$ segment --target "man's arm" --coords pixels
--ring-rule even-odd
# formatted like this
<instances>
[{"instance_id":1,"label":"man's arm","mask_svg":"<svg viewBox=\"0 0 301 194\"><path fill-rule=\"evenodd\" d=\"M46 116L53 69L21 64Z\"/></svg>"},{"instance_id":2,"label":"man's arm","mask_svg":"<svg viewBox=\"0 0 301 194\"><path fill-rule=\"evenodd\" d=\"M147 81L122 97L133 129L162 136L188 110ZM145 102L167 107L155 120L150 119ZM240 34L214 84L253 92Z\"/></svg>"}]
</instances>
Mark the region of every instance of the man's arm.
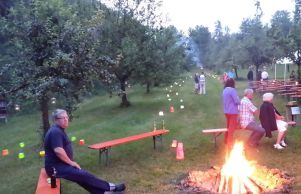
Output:
<instances>
[{"instance_id":1,"label":"man's arm","mask_svg":"<svg viewBox=\"0 0 301 194\"><path fill-rule=\"evenodd\" d=\"M76 168L81 169L81 167L75 162L70 159L63 148L59 147L56 147L54 150L58 158L59 158L64 162L67 164L68 164Z\"/></svg>"}]
</instances>

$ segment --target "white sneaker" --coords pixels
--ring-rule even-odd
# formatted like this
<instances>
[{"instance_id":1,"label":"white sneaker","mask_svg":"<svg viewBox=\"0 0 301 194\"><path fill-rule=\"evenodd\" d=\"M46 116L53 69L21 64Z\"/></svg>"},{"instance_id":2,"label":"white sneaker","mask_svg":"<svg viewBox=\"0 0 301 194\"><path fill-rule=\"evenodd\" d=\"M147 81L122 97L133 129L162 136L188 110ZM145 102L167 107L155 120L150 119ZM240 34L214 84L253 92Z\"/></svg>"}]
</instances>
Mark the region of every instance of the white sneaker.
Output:
<instances>
[{"instance_id":1,"label":"white sneaker","mask_svg":"<svg viewBox=\"0 0 301 194\"><path fill-rule=\"evenodd\" d=\"M283 147L279 144L274 144L274 148L280 150L285 148Z\"/></svg>"},{"instance_id":2,"label":"white sneaker","mask_svg":"<svg viewBox=\"0 0 301 194\"><path fill-rule=\"evenodd\" d=\"M283 139L280 143L281 146L283 147L287 147L288 146Z\"/></svg>"}]
</instances>

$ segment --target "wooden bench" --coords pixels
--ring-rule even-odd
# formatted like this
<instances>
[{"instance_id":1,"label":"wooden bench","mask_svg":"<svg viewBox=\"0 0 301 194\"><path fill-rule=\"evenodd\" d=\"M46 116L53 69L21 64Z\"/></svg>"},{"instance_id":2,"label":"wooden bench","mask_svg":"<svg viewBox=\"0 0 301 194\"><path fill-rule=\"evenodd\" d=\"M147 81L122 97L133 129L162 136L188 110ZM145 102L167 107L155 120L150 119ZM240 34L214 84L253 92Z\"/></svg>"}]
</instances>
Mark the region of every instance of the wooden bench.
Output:
<instances>
[{"instance_id":1,"label":"wooden bench","mask_svg":"<svg viewBox=\"0 0 301 194\"><path fill-rule=\"evenodd\" d=\"M60 178L56 178L56 183L57 187L55 188L51 188L51 186L50 182L48 183L47 179L49 178L45 170L45 168L42 168L40 172L40 174L36 189L36 193L34 194L60 194L61 192Z\"/></svg>"},{"instance_id":2,"label":"wooden bench","mask_svg":"<svg viewBox=\"0 0 301 194\"><path fill-rule=\"evenodd\" d=\"M205 129L201 131L205 134L212 134L214 138L214 139L215 149L216 147L216 143L217 145L216 140L216 138L223 133L227 132L228 131L227 128L221 128L217 129Z\"/></svg>"},{"instance_id":3,"label":"wooden bench","mask_svg":"<svg viewBox=\"0 0 301 194\"><path fill-rule=\"evenodd\" d=\"M91 149L95 149L99 150L99 163L101 163L101 157L104 152L106 158L105 159L106 162L105 165L108 165L109 153L109 149L114 146L130 142L135 141L146 138L153 137L153 141L154 149L156 149L156 141L160 141L162 146L162 135L168 134L169 130L162 129L158 129L150 132L147 132L131 136L117 139L95 144L88 146Z\"/></svg>"}]
</instances>

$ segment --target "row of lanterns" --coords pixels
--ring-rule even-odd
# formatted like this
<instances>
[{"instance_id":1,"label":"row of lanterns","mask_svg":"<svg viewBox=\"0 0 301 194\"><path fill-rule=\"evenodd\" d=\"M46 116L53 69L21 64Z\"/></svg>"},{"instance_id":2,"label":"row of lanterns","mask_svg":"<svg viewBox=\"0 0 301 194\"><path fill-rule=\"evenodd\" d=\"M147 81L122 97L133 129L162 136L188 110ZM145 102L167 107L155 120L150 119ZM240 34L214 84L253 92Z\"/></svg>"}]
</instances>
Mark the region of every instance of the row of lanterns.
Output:
<instances>
[{"instance_id":1,"label":"row of lanterns","mask_svg":"<svg viewBox=\"0 0 301 194\"><path fill-rule=\"evenodd\" d=\"M21 150L18 154L18 158L20 159L24 159L25 157L25 153L22 151ZM7 149L3 149L2 152L2 156L6 156L9 155L9 150ZM46 156L45 155L45 151L43 150L39 152L39 156L42 157ZM85 141L84 139L80 139L79 141L79 145L85 145ZM23 149L25 147L25 143L24 142L20 142L19 145L19 147ZM71 142L72 140L73 142L77 140L78 139L74 136L72 136L71 138Z\"/></svg>"},{"instance_id":2,"label":"row of lanterns","mask_svg":"<svg viewBox=\"0 0 301 194\"><path fill-rule=\"evenodd\" d=\"M15 104L14 107L14 108L16 111L20 111L20 105L19 104ZM54 97L53 96L50 100L51 104L56 104L56 98Z\"/></svg>"}]
</instances>

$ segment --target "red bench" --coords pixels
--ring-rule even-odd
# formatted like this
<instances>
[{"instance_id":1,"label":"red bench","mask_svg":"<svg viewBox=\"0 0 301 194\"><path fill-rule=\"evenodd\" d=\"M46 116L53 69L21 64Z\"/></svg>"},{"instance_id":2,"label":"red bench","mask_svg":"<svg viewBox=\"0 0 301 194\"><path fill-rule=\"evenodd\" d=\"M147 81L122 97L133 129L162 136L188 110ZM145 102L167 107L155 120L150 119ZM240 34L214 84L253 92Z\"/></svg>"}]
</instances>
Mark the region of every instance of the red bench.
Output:
<instances>
[{"instance_id":1,"label":"red bench","mask_svg":"<svg viewBox=\"0 0 301 194\"><path fill-rule=\"evenodd\" d=\"M36 189L36 193L34 194L60 194L61 192L60 178L56 178L56 183L57 187L55 188L51 188L50 182L49 184L47 180L49 178L44 168L42 168L40 172L40 174Z\"/></svg>"},{"instance_id":2,"label":"red bench","mask_svg":"<svg viewBox=\"0 0 301 194\"><path fill-rule=\"evenodd\" d=\"M217 129L205 129L201 131L205 134L213 134L215 147L216 149L216 138L223 133L227 132L228 131L227 128L221 128Z\"/></svg>"},{"instance_id":3,"label":"red bench","mask_svg":"<svg viewBox=\"0 0 301 194\"><path fill-rule=\"evenodd\" d=\"M117 139L95 144L88 146L91 149L95 149L99 150L99 163L101 163L101 157L104 152L106 159L105 158L106 164L107 165L108 165L109 151L110 148L117 145L126 143L130 142L135 141L146 138L153 137L153 141L154 149L156 149L156 142L158 139L161 143L162 146L162 135L168 134L169 130L161 129L158 130L156 130L149 132L147 132L131 136Z\"/></svg>"}]
</instances>

